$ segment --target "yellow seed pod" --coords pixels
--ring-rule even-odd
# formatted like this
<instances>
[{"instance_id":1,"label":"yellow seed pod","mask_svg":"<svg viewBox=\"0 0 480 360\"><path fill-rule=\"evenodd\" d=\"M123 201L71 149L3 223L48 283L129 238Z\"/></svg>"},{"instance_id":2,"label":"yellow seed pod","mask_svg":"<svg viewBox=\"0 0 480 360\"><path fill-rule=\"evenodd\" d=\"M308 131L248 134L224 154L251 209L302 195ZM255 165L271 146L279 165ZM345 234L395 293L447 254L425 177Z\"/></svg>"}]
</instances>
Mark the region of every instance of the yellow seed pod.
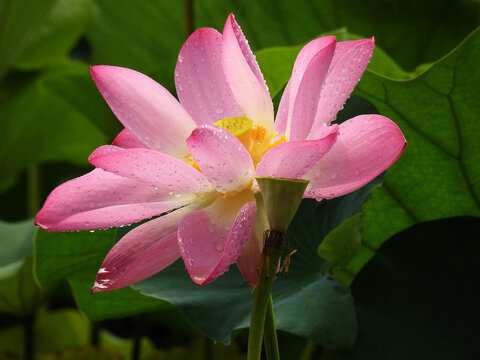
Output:
<instances>
[{"instance_id":1,"label":"yellow seed pod","mask_svg":"<svg viewBox=\"0 0 480 360\"><path fill-rule=\"evenodd\" d=\"M250 148L252 125L253 127L253 121L247 117L241 116L237 116L223 119L214 123L213 125L220 127L228 131L232 134L248 149Z\"/></svg>"}]
</instances>

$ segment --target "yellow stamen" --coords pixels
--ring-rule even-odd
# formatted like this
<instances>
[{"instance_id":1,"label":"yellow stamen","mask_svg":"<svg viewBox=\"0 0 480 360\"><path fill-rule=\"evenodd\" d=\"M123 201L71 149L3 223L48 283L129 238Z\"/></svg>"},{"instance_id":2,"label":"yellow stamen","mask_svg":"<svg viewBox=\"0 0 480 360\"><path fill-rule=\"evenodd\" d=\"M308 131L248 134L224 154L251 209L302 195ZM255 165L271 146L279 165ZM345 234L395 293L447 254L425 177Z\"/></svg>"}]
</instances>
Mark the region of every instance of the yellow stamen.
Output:
<instances>
[{"instance_id":1,"label":"yellow stamen","mask_svg":"<svg viewBox=\"0 0 480 360\"><path fill-rule=\"evenodd\" d=\"M274 141L271 141L279 134L274 132L271 136L266 136L266 130L262 127L258 127L253 130L252 137L253 139L251 148L249 150L255 166L256 167L267 151L280 144L288 141L285 135L283 135Z\"/></svg>"},{"instance_id":2,"label":"yellow stamen","mask_svg":"<svg viewBox=\"0 0 480 360\"><path fill-rule=\"evenodd\" d=\"M200 172L201 172L201 171L198 165L193 159L192 155L189 155L187 159L187 163L196 169Z\"/></svg>"},{"instance_id":3,"label":"yellow stamen","mask_svg":"<svg viewBox=\"0 0 480 360\"><path fill-rule=\"evenodd\" d=\"M267 151L280 144L288 141L285 135L275 138L279 133L274 133L268 136L266 129L261 126L257 126L253 127L253 121L245 116L239 116L222 119L213 124L228 131L236 137L245 147L251 156L255 167L256 168ZM201 172L200 168L191 155L189 155L186 162L196 169ZM248 187L251 188L252 184Z\"/></svg>"},{"instance_id":4,"label":"yellow stamen","mask_svg":"<svg viewBox=\"0 0 480 360\"><path fill-rule=\"evenodd\" d=\"M221 120L213 124L228 131L238 138L240 141L250 153L255 166L256 167L266 152L279 144L287 141L286 137L282 136L272 142L273 139L279 134L275 133L267 137L267 132L265 128L261 126L257 126L253 128L253 121L244 116L240 116L238 117L232 117Z\"/></svg>"},{"instance_id":5,"label":"yellow stamen","mask_svg":"<svg viewBox=\"0 0 480 360\"><path fill-rule=\"evenodd\" d=\"M239 116L237 117L232 117L223 119L214 123L213 125L220 127L228 131L234 135L248 150L250 145L253 121L248 118L244 116Z\"/></svg>"}]
</instances>

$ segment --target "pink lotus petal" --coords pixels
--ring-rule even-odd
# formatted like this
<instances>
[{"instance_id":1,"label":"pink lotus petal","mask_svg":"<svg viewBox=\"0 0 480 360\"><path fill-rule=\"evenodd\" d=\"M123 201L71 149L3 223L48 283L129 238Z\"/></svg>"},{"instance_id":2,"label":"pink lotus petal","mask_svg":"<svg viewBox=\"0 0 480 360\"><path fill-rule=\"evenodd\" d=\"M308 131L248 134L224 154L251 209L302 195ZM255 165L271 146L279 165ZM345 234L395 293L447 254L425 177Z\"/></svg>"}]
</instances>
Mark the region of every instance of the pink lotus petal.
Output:
<instances>
[{"instance_id":1,"label":"pink lotus petal","mask_svg":"<svg viewBox=\"0 0 480 360\"><path fill-rule=\"evenodd\" d=\"M290 80L287 84L281 97L274 125L274 131L280 135L285 135L286 133L288 118L289 111L290 93Z\"/></svg>"},{"instance_id":2,"label":"pink lotus petal","mask_svg":"<svg viewBox=\"0 0 480 360\"><path fill-rule=\"evenodd\" d=\"M167 267L180 257L177 238L177 227L181 220L192 208L188 206L141 225L126 234L110 251L104 260L98 273L92 292L103 291L108 291L124 287L135 283L145 279Z\"/></svg>"},{"instance_id":3,"label":"pink lotus petal","mask_svg":"<svg viewBox=\"0 0 480 360\"><path fill-rule=\"evenodd\" d=\"M115 145L102 145L93 151L92 153L89 157L89 159L92 158L92 159L115 152L116 152L124 150L126 149Z\"/></svg>"},{"instance_id":4,"label":"pink lotus petal","mask_svg":"<svg viewBox=\"0 0 480 360\"><path fill-rule=\"evenodd\" d=\"M337 43L336 49L324 84L321 92L314 123L308 138L313 139L320 137L323 131L323 127L330 124L336 118L337 114L342 108L348 98L361 77L369 62L373 52L374 46L374 38L360 40L348 41Z\"/></svg>"},{"instance_id":5,"label":"pink lotus petal","mask_svg":"<svg viewBox=\"0 0 480 360\"><path fill-rule=\"evenodd\" d=\"M282 143L273 148L266 153L258 165L256 172L256 176L265 177L271 177L289 179L300 179L328 152L334 143L337 136L338 126L335 124L329 127L330 134L323 138L318 140L293 141Z\"/></svg>"},{"instance_id":6,"label":"pink lotus petal","mask_svg":"<svg viewBox=\"0 0 480 360\"><path fill-rule=\"evenodd\" d=\"M349 193L365 185L395 162L405 149L406 143L404 136L396 124L389 119L379 115L360 115L345 122L340 125L337 140L330 151L323 157L305 177L311 181L306 193L306 197L315 197L318 201L322 198L332 198Z\"/></svg>"},{"instance_id":7,"label":"pink lotus petal","mask_svg":"<svg viewBox=\"0 0 480 360\"><path fill-rule=\"evenodd\" d=\"M91 71L92 77L101 93L114 113L120 121L138 140L152 149L157 150L178 158L182 158L188 154L184 141L195 127L195 123L180 104L167 90L150 78L138 72L126 68L111 66L92 66Z\"/></svg>"},{"instance_id":8,"label":"pink lotus petal","mask_svg":"<svg viewBox=\"0 0 480 360\"><path fill-rule=\"evenodd\" d=\"M197 211L186 215L179 225L178 232L179 245L181 254L188 272L194 282L199 285L204 285L215 280L219 276L228 270L229 266L237 260L251 235L254 227L256 212L255 202L244 203L243 201L232 203L235 199L219 199L205 210ZM239 205L243 205L238 212Z\"/></svg>"},{"instance_id":9,"label":"pink lotus petal","mask_svg":"<svg viewBox=\"0 0 480 360\"><path fill-rule=\"evenodd\" d=\"M221 119L241 115L241 111L238 106L222 69L221 58L221 48L222 36L217 30L210 28L197 29L187 40L180 51L175 71L175 82L178 96L181 103L198 125L211 124Z\"/></svg>"},{"instance_id":10,"label":"pink lotus petal","mask_svg":"<svg viewBox=\"0 0 480 360\"><path fill-rule=\"evenodd\" d=\"M248 187L253 178L254 171L254 167L252 159L249 153L237 138L228 131L216 126L210 125L204 125L195 129L187 140L187 145L195 161L198 165L202 172L215 187L218 192L226 193L230 191L240 191Z\"/></svg>"},{"instance_id":11,"label":"pink lotus petal","mask_svg":"<svg viewBox=\"0 0 480 360\"><path fill-rule=\"evenodd\" d=\"M103 146L96 150L89 158L90 163L97 167L118 175L141 181L164 191L177 194L188 193L202 194L209 193L214 190L212 186L204 175L191 166L184 162L168 155L153 150L137 148L131 149L123 149L106 153L104 149L112 149L114 146Z\"/></svg>"},{"instance_id":12,"label":"pink lotus petal","mask_svg":"<svg viewBox=\"0 0 480 360\"><path fill-rule=\"evenodd\" d=\"M54 189L37 215L35 221L36 225L47 231L63 231L97 229L103 229L122 226L143 220L186 205L195 201L194 197L183 196L178 198L158 191L151 186L135 180L115 175L100 169L96 169L83 176L67 182Z\"/></svg>"},{"instance_id":13,"label":"pink lotus petal","mask_svg":"<svg viewBox=\"0 0 480 360\"><path fill-rule=\"evenodd\" d=\"M146 148L148 147L144 144L133 135L126 129L123 129L117 136L113 141L113 145L123 148Z\"/></svg>"},{"instance_id":14,"label":"pink lotus petal","mask_svg":"<svg viewBox=\"0 0 480 360\"><path fill-rule=\"evenodd\" d=\"M149 247L141 243L139 249L133 248L134 252L123 259L110 260L108 255L98 273L94 285L91 290L92 293L119 289L139 282L159 272L167 267L177 260L180 256L178 246L177 235L176 231L160 239L154 238L144 239L152 242ZM132 235L130 241L134 241L138 240ZM137 229L137 228L127 234L127 236ZM127 254L122 251L122 256ZM121 249L116 252L120 253ZM148 225L149 223L140 226ZM112 251L116 250L113 247Z\"/></svg>"},{"instance_id":15,"label":"pink lotus petal","mask_svg":"<svg viewBox=\"0 0 480 360\"><path fill-rule=\"evenodd\" d=\"M263 126L267 130L267 134L271 133L273 129L273 105L267 87L255 58L241 29L235 20L233 14L230 14L224 26L222 42L222 65L228 82L241 111L257 125Z\"/></svg>"},{"instance_id":16,"label":"pink lotus petal","mask_svg":"<svg viewBox=\"0 0 480 360\"><path fill-rule=\"evenodd\" d=\"M263 238L265 231L269 229L268 219L264 210L263 206L261 207L257 207L257 214L255 221L254 229L251 236L243 250L242 254L237 259L236 263L242 275L249 285L255 288L257 285L260 278L262 254L264 243Z\"/></svg>"},{"instance_id":17,"label":"pink lotus petal","mask_svg":"<svg viewBox=\"0 0 480 360\"><path fill-rule=\"evenodd\" d=\"M291 78L289 82L289 96L287 120L285 134L290 141L305 140L310 131L315 118L321 90L331 61L333 56L336 44L336 40L334 36L329 36L314 40L307 44L300 52L295 62Z\"/></svg>"},{"instance_id":18,"label":"pink lotus petal","mask_svg":"<svg viewBox=\"0 0 480 360\"><path fill-rule=\"evenodd\" d=\"M242 253L237 259L236 264L246 282L255 289L260 279L260 276L262 264L261 265L263 246L263 234L258 234L254 231L244 248Z\"/></svg>"}]
</instances>

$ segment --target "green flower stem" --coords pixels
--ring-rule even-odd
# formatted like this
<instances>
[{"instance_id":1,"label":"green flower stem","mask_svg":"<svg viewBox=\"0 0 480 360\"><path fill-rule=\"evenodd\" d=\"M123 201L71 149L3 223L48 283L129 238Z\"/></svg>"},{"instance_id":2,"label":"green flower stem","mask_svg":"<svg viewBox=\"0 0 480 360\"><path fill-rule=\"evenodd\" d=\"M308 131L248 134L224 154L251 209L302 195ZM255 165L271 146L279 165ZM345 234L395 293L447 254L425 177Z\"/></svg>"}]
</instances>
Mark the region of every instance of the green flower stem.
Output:
<instances>
[{"instance_id":1,"label":"green flower stem","mask_svg":"<svg viewBox=\"0 0 480 360\"><path fill-rule=\"evenodd\" d=\"M270 294L269 300L267 306L265 322L264 331L264 343L266 358L268 360L279 360L280 358L275 323L275 318L274 313L272 296Z\"/></svg>"},{"instance_id":2,"label":"green flower stem","mask_svg":"<svg viewBox=\"0 0 480 360\"><path fill-rule=\"evenodd\" d=\"M285 242L285 233L274 231L267 231L265 234L265 244L262 257L262 269L259 283L256 290L252 311L249 334L248 349L247 360L260 360L261 356L262 342L264 333L265 321L267 306L271 298L271 291L275 280L276 272ZM268 331L275 331L274 327ZM271 321L269 325L273 325Z\"/></svg>"}]
</instances>

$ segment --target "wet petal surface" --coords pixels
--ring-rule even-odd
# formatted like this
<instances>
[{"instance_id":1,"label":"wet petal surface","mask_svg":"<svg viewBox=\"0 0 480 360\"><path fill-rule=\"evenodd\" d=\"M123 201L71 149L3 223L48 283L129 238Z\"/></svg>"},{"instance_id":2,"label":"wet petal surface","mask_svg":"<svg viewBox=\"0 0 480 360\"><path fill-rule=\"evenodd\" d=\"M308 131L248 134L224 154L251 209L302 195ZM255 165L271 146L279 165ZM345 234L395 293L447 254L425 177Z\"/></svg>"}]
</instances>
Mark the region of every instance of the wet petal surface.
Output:
<instances>
[{"instance_id":1,"label":"wet petal surface","mask_svg":"<svg viewBox=\"0 0 480 360\"><path fill-rule=\"evenodd\" d=\"M92 291L107 291L116 289L130 285L145 279L150 276L164 269L180 257L177 238L177 228L180 221L193 208L187 207L180 209L156 219L150 221L137 227L122 237L110 251L104 260L98 273L96 281Z\"/></svg>"},{"instance_id":2,"label":"wet petal surface","mask_svg":"<svg viewBox=\"0 0 480 360\"><path fill-rule=\"evenodd\" d=\"M103 146L96 150L89 158L90 163L111 173L143 182L164 191L177 195L185 193L205 194L213 191L212 185L208 182L207 178L194 168L188 164L171 156L149 149L115 149L111 146Z\"/></svg>"},{"instance_id":3,"label":"wet petal surface","mask_svg":"<svg viewBox=\"0 0 480 360\"><path fill-rule=\"evenodd\" d=\"M188 214L184 217L179 226L178 232L179 246L181 254L188 272L193 281L199 285L204 285L214 280L228 270L229 266L235 262L242 252L250 237L254 227L256 212L256 207L251 194L244 194L228 199L220 198L208 208Z\"/></svg>"},{"instance_id":4,"label":"wet petal surface","mask_svg":"<svg viewBox=\"0 0 480 360\"><path fill-rule=\"evenodd\" d=\"M178 96L181 103L198 125L211 124L223 118L242 115L222 69L221 58L221 48L222 36L217 30L210 28L197 29L187 40L180 51L175 71L175 83Z\"/></svg>"},{"instance_id":5,"label":"wet petal surface","mask_svg":"<svg viewBox=\"0 0 480 360\"><path fill-rule=\"evenodd\" d=\"M360 115L341 124L337 140L330 151L320 160L306 176L310 182L305 196L319 199L337 197L352 192L366 184L394 163L405 149L406 143L404 136L396 124L389 119L380 115Z\"/></svg>"},{"instance_id":6,"label":"wet petal surface","mask_svg":"<svg viewBox=\"0 0 480 360\"><path fill-rule=\"evenodd\" d=\"M329 127L330 134L324 138L317 140L293 141L280 144L267 152L258 165L256 172L256 176L265 177L271 177L287 179L301 179L330 149L333 145L337 136L338 126L334 125Z\"/></svg>"},{"instance_id":7,"label":"wet petal surface","mask_svg":"<svg viewBox=\"0 0 480 360\"><path fill-rule=\"evenodd\" d=\"M252 159L249 153L237 138L228 131L216 126L209 125L205 125L195 129L187 140L187 145L195 161L198 165L202 172L215 187L217 191L224 193L232 191L240 191L248 187L253 178L254 171L254 167Z\"/></svg>"},{"instance_id":8,"label":"wet petal surface","mask_svg":"<svg viewBox=\"0 0 480 360\"><path fill-rule=\"evenodd\" d=\"M195 127L195 123L178 101L162 86L147 76L133 70L120 67L99 65L91 67L92 77L105 100L121 123L142 143L152 149L160 151L178 158L182 158L188 153L184 141Z\"/></svg>"},{"instance_id":9,"label":"wet petal surface","mask_svg":"<svg viewBox=\"0 0 480 360\"><path fill-rule=\"evenodd\" d=\"M195 197L188 196L176 197L160 191L149 185L135 180L115 175L100 169L96 169L81 177L69 181L54 189L37 215L35 220L35 224L45 230L52 231L64 231L98 229L123 226L149 218L196 201Z\"/></svg>"},{"instance_id":10,"label":"wet petal surface","mask_svg":"<svg viewBox=\"0 0 480 360\"><path fill-rule=\"evenodd\" d=\"M273 105L264 80L255 58L241 29L235 20L233 14L230 14L225 24L222 41L222 64L227 80L242 113L254 121L254 125L258 125L264 127L269 135L273 130L273 124L274 114Z\"/></svg>"}]
</instances>

